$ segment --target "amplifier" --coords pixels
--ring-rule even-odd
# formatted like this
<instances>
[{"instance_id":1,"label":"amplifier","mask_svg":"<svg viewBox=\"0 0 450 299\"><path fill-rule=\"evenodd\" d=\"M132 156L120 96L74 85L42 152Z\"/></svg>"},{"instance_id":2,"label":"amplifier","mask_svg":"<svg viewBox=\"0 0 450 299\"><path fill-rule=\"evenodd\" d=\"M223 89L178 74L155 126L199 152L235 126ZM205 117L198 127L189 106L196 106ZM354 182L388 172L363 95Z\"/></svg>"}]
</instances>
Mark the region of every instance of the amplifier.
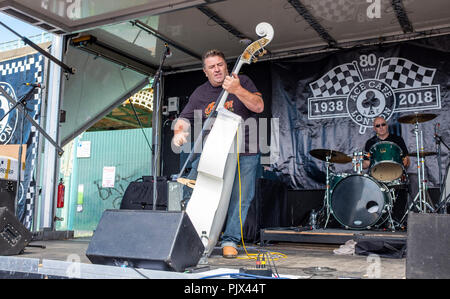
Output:
<instances>
[{"instance_id":1,"label":"amplifier","mask_svg":"<svg viewBox=\"0 0 450 299\"><path fill-rule=\"evenodd\" d=\"M8 180L4 180L0 179L0 208L2 207L6 208L13 214L15 214L15 198L17 187L17 181Z\"/></svg>"},{"instance_id":2,"label":"amplifier","mask_svg":"<svg viewBox=\"0 0 450 299\"><path fill-rule=\"evenodd\" d=\"M127 210L153 210L153 193L154 181L153 177L147 176L143 176L142 180L138 180L130 183L125 192L121 202L120 209ZM156 186L157 190L156 210L167 210L167 179L164 177L157 177L157 182Z\"/></svg>"},{"instance_id":3,"label":"amplifier","mask_svg":"<svg viewBox=\"0 0 450 299\"><path fill-rule=\"evenodd\" d=\"M168 181L168 211L181 211L182 209L181 203L183 198L183 187L185 186L177 182Z\"/></svg>"}]
</instances>

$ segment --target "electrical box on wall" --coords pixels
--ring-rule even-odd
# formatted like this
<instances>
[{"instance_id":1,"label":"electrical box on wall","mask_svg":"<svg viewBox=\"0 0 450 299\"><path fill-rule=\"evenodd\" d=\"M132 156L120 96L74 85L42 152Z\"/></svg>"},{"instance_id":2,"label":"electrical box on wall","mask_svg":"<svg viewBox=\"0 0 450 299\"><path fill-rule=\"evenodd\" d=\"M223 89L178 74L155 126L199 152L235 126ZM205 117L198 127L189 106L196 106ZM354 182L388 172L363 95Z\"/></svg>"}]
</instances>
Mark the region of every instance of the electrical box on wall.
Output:
<instances>
[{"instance_id":1,"label":"electrical box on wall","mask_svg":"<svg viewBox=\"0 0 450 299\"><path fill-rule=\"evenodd\" d=\"M167 110L169 113L174 112L179 113L179 97L172 97L168 98L168 106Z\"/></svg>"},{"instance_id":2,"label":"electrical box on wall","mask_svg":"<svg viewBox=\"0 0 450 299\"><path fill-rule=\"evenodd\" d=\"M178 115L180 111L179 112L180 102L180 98L178 97L169 97L167 100L167 106L163 106L162 114L166 116L173 114L174 114Z\"/></svg>"}]
</instances>

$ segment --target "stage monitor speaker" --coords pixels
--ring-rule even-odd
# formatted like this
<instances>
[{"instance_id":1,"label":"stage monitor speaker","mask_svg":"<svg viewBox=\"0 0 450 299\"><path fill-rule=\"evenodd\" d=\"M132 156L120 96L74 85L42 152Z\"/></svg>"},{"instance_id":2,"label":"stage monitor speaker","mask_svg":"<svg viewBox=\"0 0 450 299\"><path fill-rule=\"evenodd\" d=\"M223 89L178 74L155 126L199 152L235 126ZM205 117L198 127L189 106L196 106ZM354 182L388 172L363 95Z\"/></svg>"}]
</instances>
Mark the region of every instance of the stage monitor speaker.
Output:
<instances>
[{"instance_id":1,"label":"stage monitor speaker","mask_svg":"<svg viewBox=\"0 0 450 299\"><path fill-rule=\"evenodd\" d=\"M17 181L5 180L0 179L0 207L4 207L8 209L12 214L15 214L15 200Z\"/></svg>"},{"instance_id":2,"label":"stage monitor speaker","mask_svg":"<svg viewBox=\"0 0 450 299\"><path fill-rule=\"evenodd\" d=\"M4 208L0 208L0 255L4 256L7 255L16 255L20 254L27 245L28 245L32 238L31 232L22 224L18 220L8 209L3 207Z\"/></svg>"},{"instance_id":3,"label":"stage monitor speaker","mask_svg":"<svg viewBox=\"0 0 450 299\"><path fill-rule=\"evenodd\" d=\"M149 210L106 210L103 214L85 254L92 263L98 264L158 270L183 272L187 267L196 266L204 251L204 247L191 221L185 212L173 212Z\"/></svg>"},{"instance_id":4,"label":"stage monitor speaker","mask_svg":"<svg viewBox=\"0 0 450 299\"><path fill-rule=\"evenodd\" d=\"M406 267L406 278L415 279L437 279L450 278L450 224L450 215L446 214L436 214L410 213L408 216L408 233L407 244Z\"/></svg>"}]
</instances>

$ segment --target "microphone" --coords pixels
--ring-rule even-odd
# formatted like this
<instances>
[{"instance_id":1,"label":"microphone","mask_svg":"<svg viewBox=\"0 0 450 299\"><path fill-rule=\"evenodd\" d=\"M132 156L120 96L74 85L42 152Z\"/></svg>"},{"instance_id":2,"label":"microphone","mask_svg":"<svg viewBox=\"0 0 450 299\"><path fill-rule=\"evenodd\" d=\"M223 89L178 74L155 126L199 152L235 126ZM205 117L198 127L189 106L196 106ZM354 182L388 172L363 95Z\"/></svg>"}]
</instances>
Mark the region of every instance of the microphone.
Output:
<instances>
[{"instance_id":1,"label":"microphone","mask_svg":"<svg viewBox=\"0 0 450 299\"><path fill-rule=\"evenodd\" d=\"M39 83L23 83L23 85L36 87L39 88L45 88Z\"/></svg>"},{"instance_id":2,"label":"microphone","mask_svg":"<svg viewBox=\"0 0 450 299\"><path fill-rule=\"evenodd\" d=\"M164 44L165 48L165 54L166 58L168 58L172 56L173 54L169 47L167 43Z\"/></svg>"}]
</instances>

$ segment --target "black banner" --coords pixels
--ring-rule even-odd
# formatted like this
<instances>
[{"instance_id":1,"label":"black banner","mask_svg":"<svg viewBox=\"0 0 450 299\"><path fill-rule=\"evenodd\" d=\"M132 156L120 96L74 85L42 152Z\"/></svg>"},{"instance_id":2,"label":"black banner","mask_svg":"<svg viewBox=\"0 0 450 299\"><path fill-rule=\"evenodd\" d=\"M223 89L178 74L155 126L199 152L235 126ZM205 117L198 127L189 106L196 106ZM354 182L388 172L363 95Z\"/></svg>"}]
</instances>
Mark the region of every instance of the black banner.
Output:
<instances>
[{"instance_id":1,"label":"black banner","mask_svg":"<svg viewBox=\"0 0 450 299\"><path fill-rule=\"evenodd\" d=\"M272 116L279 119L279 156L273 167L281 172L292 189L325 189L326 168L324 162L311 156L309 152L314 149L329 149L339 151L353 158L353 152L364 150L365 141L374 135L372 122L375 117L381 115L387 118L391 134L399 135L403 137L410 153L417 151L414 124L400 123L396 120L400 117L417 113L428 113L437 114L436 118L419 124L419 143L422 135L424 151L437 152L437 147L434 136L436 132L450 146L449 126L450 108L448 82L450 82L450 36L379 46L358 48L332 53L314 55L272 63ZM426 156L425 175L429 182L428 187L439 187L439 169L437 155ZM441 165L443 177L449 164L448 150L442 145ZM352 163L334 165L334 172L354 173ZM411 166L407 169L408 173L417 173L417 159L411 156Z\"/></svg>"}]
</instances>

